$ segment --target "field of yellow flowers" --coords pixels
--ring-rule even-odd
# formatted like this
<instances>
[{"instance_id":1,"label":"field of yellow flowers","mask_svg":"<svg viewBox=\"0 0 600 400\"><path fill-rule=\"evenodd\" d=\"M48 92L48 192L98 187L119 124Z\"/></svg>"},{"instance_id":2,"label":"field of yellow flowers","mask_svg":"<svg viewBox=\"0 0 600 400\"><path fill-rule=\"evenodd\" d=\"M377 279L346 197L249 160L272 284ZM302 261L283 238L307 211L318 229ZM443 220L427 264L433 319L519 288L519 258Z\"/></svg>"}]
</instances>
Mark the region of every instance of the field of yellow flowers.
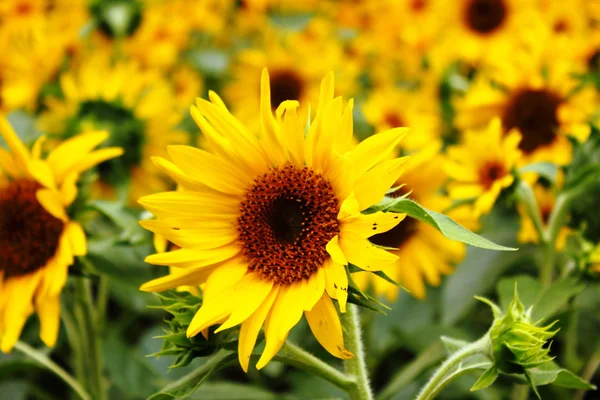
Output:
<instances>
[{"instance_id":1,"label":"field of yellow flowers","mask_svg":"<svg viewBox=\"0 0 600 400\"><path fill-rule=\"evenodd\" d=\"M169 400L173 399L242 400L348 399L353 400L456 400L599 399L600 352L600 0L0 0L0 400Z\"/></svg>"}]
</instances>

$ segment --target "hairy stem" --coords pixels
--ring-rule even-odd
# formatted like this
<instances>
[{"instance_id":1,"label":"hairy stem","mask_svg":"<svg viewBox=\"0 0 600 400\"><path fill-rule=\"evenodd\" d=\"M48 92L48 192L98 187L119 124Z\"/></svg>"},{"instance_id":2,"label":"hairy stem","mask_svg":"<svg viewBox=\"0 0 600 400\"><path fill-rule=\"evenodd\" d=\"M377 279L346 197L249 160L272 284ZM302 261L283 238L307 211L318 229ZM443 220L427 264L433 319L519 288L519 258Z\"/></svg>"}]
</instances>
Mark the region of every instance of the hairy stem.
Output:
<instances>
[{"instance_id":1,"label":"hairy stem","mask_svg":"<svg viewBox=\"0 0 600 400\"><path fill-rule=\"evenodd\" d=\"M341 314L341 320L345 335L345 342L347 349L353 353L354 357L344 361L345 369L346 373L354 380L354 384L349 387L348 391L351 400L372 400L373 396L368 377L361 335L361 330L357 306L348 303L346 312Z\"/></svg>"},{"instance_id":2,"label":"hairy stem","mask_svg":"<svg viewBox=\"0 0 600 400\"><path fill-rule=\"evenodd\" d=\"M433 375L417 396L416 400L433 400L437 395L452 379L446 379L447 375L458 366L467 358L476 354L489 355L491 345L489 336L487 334L478 340L463 347L454 353L442 363L442 365L435 371Z\"/></svg>"}]
</instances>

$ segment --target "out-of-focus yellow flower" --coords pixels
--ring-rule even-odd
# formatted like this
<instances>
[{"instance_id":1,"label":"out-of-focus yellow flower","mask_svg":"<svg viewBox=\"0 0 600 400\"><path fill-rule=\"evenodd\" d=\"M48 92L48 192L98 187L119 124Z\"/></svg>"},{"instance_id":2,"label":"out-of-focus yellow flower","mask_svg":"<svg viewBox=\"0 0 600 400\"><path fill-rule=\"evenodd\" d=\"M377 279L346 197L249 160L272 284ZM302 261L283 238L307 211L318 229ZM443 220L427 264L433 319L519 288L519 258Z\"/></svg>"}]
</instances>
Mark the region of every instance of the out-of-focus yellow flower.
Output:
<instances>
[{"instance_id":1,"label":"out-of-focus yellow flower","mask_svg":"<svg viewBox=\"0 0 600 400\"><path fill-rule=\"evenodd\" d=\"M60 295L68 274L68 267L74 262L74 256L85 255L87 250L85 233L79 223L68 218L67 209L77 197L77 181L81 173L97 164L122 154L122 149L113 147L93 150L108 138L107 132L91 132L74 137L64 142L50 152L46 158L42 158L42 149L45 138L41 136L30 151L23 145L4 116L0 116L0 132L10 151L0 149L0 249L0 351L9 352L17 341L27 319L35 310L41 322L40 338L50 347L54 346L59 332L60 310Z\"/></svg>"},{"instance_id":2,"label":"out-of-focus yellow flower","mask_svg":"<svg viewBox=\"0 0 600 400\"><path fill-rule=\"evenodd\" d=\"M362 109L367 121L375 127L377 131L406 126L411 128L410 134L402 142L403 149L412 150L421 148L434 142L441 134L441 125L440 106L437 99L437 87L433 82L429 83L425 81L416 88L406 87L402 88L389 84L384 87L372 89Z\"/></svg>"},{"instance_id":3,"label":"out-of-focus yellow flower","mask_svg":"<svg viewBox=\"0 0 600 400\"><path fill-rule=\"evenodd\" d=\"M323 76L330 71L334 71L339 82L335 91L346 95L351 92L358 71L344 64L344 54L339 42L333 39L327 33L332 27L319 21L315 21L300 32L284 33L273 30L265 30L261 46L241 51L238 55L232 67L232 80L225 88L225 96L231 105L233 114L251 127L256 127L258 123L260 98L260 71L266 66L270 72L271 103L274 112L283 101L292 100L300 102L299 114L307 116L308 104L316 105L319 97L320 83Z\"/></svg>"},{"instance_id":4,"label":"out-of-focus yellow flower","mask_svg":"<svg viewBox=\"0 0 600 400\"><path fill-rule=\"evenodd\" d=\"M434 65L447 65L460 59L469 64L476 64L493 59L503 59L504 55L509 53L528 31L530 21L535 20L531 15L534 11L534 0L458 0L442 2L438 10L437 23L445 27L440 30L441 36L431 54L431 60Z\"/></svg>"},{"instance_id":5,"label":"out-of-focus yellow flower","mask_svg":"<svg viewBox=\"0 0 600 400\"><path fill-rule=\"evenodd\" d=\"M187 137L185 133L175 128L183 116L178 108L173 88L158 71L142 70L137 63L124 61L111 62L109 54L99 53L90 57L79 66L64 73L60 78L61 87L64 98L48 98L47 109L42 116L40 123L42 129L60 137L69 137L80 131L104 129L111 133L107 143L122 147L125 151L125 156L102 164L98 168L100 175L100 182L96 185L100 196L111 197L115 195L114 190L129 182L129 198L133 201L141 195L158 190L164 190L168 187L159 171L152 162L151 157L165 154L167 144L186 143Z\"/></svg>"},{"instance_id":6,"label":"out-of-focus yellow flower","mask_svg":"<svg viewBox=\"0 0 600 400\"><path fill-rule=\"evenodd\" d=\"M455 264L461 261L465 253L465 244L448 240L438 231L428 224L406 216L403 222L386 232L371 236L370 241L381 246L397 248L399 250L387 250L399 258L381 271L404 287L415 297L419 299L425 298L426 290L425 283L437 287L441 282L441 276L451 273ZM435 211L441 211L450 206L451 200L439 192L447 177L443 169L444 156L439 153L441 145L434 142L419 152L413 153L408 168L394 186L402 186L391 196L396 197L410 193L408 197ZM385 295L388 300L393 301L397 298L400 288L370 273L358 272L352 275L356 282L364 289L371 282L377 295Z\"/></svg>"},{"instance_id":7,"label":"out-of-focus yellow flower","mask_svg":"<svg viewBox=\"0 0 600 400\"><path fill-rule=\"evenodd\" d=\"M474 209L476 216L488 213L492 208L501 191L511 185L514 180L512 170L518 162L521 156L521 152L518 147L522 136L515 129L504 135L500 119L494 119L485 129L481 130L468 131L463 134L462 144L448 148L448 154L449 160L446 164L446 172L452 180L447 187L450 197L456 200L474 199Z\"/></svg>"},{"instance_id":8,"label":"out-of-focus yellow flower","mask_svg":"<svg viewBox=\"0 0 600 400\"><path fill-rule=\"evenodd\" d=\"M523 163L542 161L550 161L562 166L571 161L571 144L566 136L572 136L581 141L586 140L590 132L588 121L594 111L596 94L592 87L579 88L581 82L572 75L578 71L571 61L557 59L550 63L544 62L542 53L537 55L527 52L514 54L511 61L503 63L499 60L493 68L484 69L464 97L456 100L457 112L456 123L459 129L471 129L484 127L493 118L499 117L502 122L502 128L505 133L513 129L519 130L523 137L518 147L524 152Z\"/></svg>"}]
</instances>

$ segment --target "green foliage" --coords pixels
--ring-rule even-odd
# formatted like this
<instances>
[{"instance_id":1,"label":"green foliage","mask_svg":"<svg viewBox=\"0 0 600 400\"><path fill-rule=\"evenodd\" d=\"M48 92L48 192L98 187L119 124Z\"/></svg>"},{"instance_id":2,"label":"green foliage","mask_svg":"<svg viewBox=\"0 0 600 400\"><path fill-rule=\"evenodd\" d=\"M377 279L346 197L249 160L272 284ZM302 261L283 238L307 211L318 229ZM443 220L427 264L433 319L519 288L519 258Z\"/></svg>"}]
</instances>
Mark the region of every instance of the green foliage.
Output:
<instances>
[{"instance_id":1,"label":"green foliage","mask_svg":"<svg viewBox=\"0 0 600 400\"><path fill-rule=\"evenodd\" d=\"M514 251L518 249L498 245L470 231L459 224L446 215L427 209L412 200L405 198L393 199L387 198L378 205L370 208L367 212L385 211L390 212L405 213L409 216L418 220L428 223L442 233L448 239L462 242L473 246L491 250Z\"/></svg>"}]
</instances>

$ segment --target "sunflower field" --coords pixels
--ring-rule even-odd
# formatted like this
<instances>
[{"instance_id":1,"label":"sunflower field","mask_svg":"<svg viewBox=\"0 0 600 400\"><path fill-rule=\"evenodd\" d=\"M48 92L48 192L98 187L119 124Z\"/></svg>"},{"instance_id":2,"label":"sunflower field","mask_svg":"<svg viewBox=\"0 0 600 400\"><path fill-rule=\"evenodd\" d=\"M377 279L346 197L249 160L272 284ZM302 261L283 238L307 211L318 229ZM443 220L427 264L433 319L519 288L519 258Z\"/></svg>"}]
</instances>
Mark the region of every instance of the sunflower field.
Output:
<instances>
[{"instance_id":1,"label":"sunflower field","mask_svg":"<svg viewBox=\"0 0 600 400\"><path fill-rule=\"evenodd\" d=\"M600 0L0 0L0 400L256 400L339 399L362 400L455 400L599 399L600 367Z\"/></svg>"}]
</instances>

